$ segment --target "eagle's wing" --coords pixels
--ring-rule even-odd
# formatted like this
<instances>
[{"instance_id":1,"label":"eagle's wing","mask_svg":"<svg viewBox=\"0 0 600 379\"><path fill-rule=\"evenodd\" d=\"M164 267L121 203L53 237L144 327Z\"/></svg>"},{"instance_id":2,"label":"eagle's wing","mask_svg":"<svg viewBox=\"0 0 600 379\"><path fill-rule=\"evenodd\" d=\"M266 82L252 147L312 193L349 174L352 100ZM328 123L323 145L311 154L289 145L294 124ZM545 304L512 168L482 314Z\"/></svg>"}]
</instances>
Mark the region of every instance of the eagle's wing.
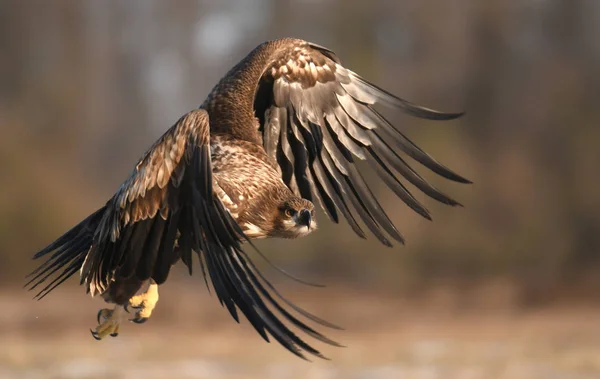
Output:
<instances>
[{"instance_id":1,"label":"eagle's wing","mask_svg":"<svg viewBox=\"0 0 600 379\"><path fill-rule=\"evenodd\" d=\"M154 279L159 285L165 281L171 266L181 258L191 272L193 251L197 252L203 270L207 270L217 297L239 323L238 308L262 337L268 341L267 332L287 349L303 358L302 350L321 356L319 352L297 337L266 305L273 307L286 319L301 330L322 341L337 345L300 321L280 306L266 289L265 285L290 306L305 316L323 325L334 326L305 312L283 298L261 274L241 247L244 236L238 225L213 193L208 114L203 110L195 110L185 115L158 140L138 163L132 174L106 205L36 255L37 258L54 253L45 263L32 273L33 277L29 283L32 289L55 276L37 295L42 298L80 269L81 280L92 295L104 292L114 278L127 278L135 275L139 280Z\"/></svg>"},{"instance_id":2,"label":"eagle's wing","mask_svg":"<svg viewBox=\"0 0 600 379\"><path fill-rule=\"evenodd\" d=\"M317 198L330 218L337 223L339 210L357 234L364 238L365 234L357 222L351 208L355 210L368 228L386 245L391 245L381 229L402 243L403 238L389 219L354 164L356 159L367 160L385 183L410 207L424 217L431 219L428 210L415 199L396 174L400 174L409 182L434 199L450 205L459 205L456 201L439 191L414 171L398 152L402 152L443 177L457 182L470 183L466 179L446 168L412 142L372 107L377 102L417 117L435 120L449 120L459 117L461 113L442 113L407 102L370 83L355 73L343 67L333 52L317 45L306 43L301 46L294 45L280 55L261 77L255 99L255 110L260 120L264 146L267 152L280 166L284 182L295 192L307 199Z\"/></svg>"}]
</instances>

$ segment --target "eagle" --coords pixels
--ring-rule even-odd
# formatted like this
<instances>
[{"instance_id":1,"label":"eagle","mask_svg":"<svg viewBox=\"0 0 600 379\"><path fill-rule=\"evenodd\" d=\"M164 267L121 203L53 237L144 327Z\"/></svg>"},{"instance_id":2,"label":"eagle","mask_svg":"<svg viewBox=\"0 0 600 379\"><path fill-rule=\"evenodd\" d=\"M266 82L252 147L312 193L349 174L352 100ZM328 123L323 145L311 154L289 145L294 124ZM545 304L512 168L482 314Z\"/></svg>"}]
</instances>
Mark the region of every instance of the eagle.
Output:
<instances>
[{"instance_id":1,"label":"eagle","mask_svg":"<svg viewBox=\"0 0 600 379\"><path fill-rule=\"evenodd\" d=\"M238 323L241 313L267 343L272 338L297 356L306 359L306 353L325 358L320 352L291 330L290 325L306 335L331 345L342 346L307 324L307 320L331 328L338 327L309 313L282 296L257 268L248 253L255 239L275 237L293 239L307 235L317 228L314 203L318 203L330 220L337 224L343 217L359 237L366 238L365 226L383 245L392 246L391 239L403 244L404 238L394 225L364 179L355 162L366 161L384 183L407 205L423 217L430 219L430 213L407 189L404 180L435 200L453 206L460 204L431 185L408 164L408 157L448 180L461 183L471 183L437 161L411 141L373 107L380 104L423 119L449 120L458 118L463 113L444 113L411 103L390 93L343 66L334 52L322 46L299 39L286 38L265 42L256 47L220 80L200 107L185 114L159 138L141 158L128 178L104 205L36 254L34 258L48 257L29 277L28 288L38 290L36 298L41 299L78 271L81 284L92 297L98 295L115 307L102 309L97 314L98 326L90 332L97 339L118 335L120 323L126 312L134 312L131 321L142 324L150 317L158 301L158 286L165 282L172 266L181 260L191 273L195 254L208 289L210 281L217 298Z\"/></svg>"}]
</instances>

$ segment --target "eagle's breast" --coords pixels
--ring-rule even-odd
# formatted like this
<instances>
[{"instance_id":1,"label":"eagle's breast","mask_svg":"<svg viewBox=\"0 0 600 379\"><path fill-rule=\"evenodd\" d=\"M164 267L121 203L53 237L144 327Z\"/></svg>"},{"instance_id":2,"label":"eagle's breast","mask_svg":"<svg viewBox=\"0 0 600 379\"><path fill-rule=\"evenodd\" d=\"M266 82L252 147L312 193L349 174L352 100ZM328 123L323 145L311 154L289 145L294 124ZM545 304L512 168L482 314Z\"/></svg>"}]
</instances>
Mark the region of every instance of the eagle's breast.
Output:
<instances>
[{"instance_id":1,"label":"eagle's breast","mask_svg":"<svg viewBox=\"0 0 600 379\"><path fill-rule=\"evenodd\" d=\"M281 179L277 171L270 162L262 148L250 142L231 139L225 136L216 135L211 138L211 155L213 174L213 188L215 194L238 223L245 231L258 223L263 225L269 218L274 211L273 203L268 200L275 198L281 191L289 191Z\"/></svg>"}]
</instances>

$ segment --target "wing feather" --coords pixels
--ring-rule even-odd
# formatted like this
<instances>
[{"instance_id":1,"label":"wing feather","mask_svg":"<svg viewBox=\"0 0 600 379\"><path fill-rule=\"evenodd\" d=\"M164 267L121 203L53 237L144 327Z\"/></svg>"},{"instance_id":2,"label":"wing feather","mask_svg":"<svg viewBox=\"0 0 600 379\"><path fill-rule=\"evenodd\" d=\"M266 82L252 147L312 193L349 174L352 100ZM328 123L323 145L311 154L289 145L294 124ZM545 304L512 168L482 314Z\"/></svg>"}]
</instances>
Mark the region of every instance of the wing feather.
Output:
<instances>
[{"instance_id":1,"label":"wing feather","mask_svg":"<svg viewBox=\"0 0 600 379\"><path fill-rule=\"evenodd\" d=\"M441 164L418 147L374 109L372 105L379 104L400 110L410 115L431 120L450 120L459 117L463 113L444 113L414 104L399 98L369 82L342 65L335 53L321 46L296 40L282 47L261 78L255 101L255 112L268 128L261 126L264 147L268 155L277 157L286 184L292 189L297 188L302 196L310 200L315 193L327 214L336 221L335 211L340 210L358 236L365 236L354 215L355 212L369 230L384 244L392 245L384 233L401 243L405 240L397 230L354 165L355 159L366 160L389 188L412 209L427 219L431 218L429 211L413 196L400 178L404 179L432 198L448 205L460 205L456 201L439 191L416 172L400 154L405 154L432 171L450 180L463 183L471 183ZM285 174L288 164L294 168L293 175ZM288 117L281 117L284 112Z\"/></svg>"}]
</instances>

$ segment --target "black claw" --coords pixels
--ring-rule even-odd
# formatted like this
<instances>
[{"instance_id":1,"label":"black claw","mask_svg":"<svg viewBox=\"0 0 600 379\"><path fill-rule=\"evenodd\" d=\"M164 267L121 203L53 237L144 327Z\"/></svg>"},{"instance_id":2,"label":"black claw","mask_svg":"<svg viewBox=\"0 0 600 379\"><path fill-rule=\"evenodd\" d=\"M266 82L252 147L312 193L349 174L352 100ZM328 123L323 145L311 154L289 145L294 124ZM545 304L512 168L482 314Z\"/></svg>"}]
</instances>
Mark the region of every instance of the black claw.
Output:
<instances>
[{"instance_id":1,"label":"black claw","mask_svg":"<svg viewBox=\"0 0 600 379\"><path fill-rule=\"evenodd\" d=\"M130 320L130 321L137 324L141 324L145 323L148 319L149 318L142 318L138 317L136 318Z\"/></svg>"},{"instance_id":2,"label":"black claw","mask_svg":"<svg viewBox=\"0 0 600 379\"><path fill-rule=\"evenodd\" d=\"M113 332L115 333L111 333L110 336L113 337L117 337L119 333L117 332Z\"/></svg>"},{"instance_id":3,"label":"black claw","mask_svg":"<svg viewBox=\"0 0 600 379\"><path fill-rule=\"evenodd\" d=\"M90 331L94 339L99 340L97 341L101 340L101 339L98 334L98 333L94 331L91 328Z\"/></svg>"},{"instance_id":4,"label":"black claw","mask_svg":"<svg viewBox=\"0 0 600 379\"><path fill-rule=\"evenodd\" d=\"M135 307L137 306L131 306L128 302L124 307L124 309L127 313L131 313L130 308L134 310L134 311L138 311L143 308L141 306Z\"/></svg>"}]
</instances>

